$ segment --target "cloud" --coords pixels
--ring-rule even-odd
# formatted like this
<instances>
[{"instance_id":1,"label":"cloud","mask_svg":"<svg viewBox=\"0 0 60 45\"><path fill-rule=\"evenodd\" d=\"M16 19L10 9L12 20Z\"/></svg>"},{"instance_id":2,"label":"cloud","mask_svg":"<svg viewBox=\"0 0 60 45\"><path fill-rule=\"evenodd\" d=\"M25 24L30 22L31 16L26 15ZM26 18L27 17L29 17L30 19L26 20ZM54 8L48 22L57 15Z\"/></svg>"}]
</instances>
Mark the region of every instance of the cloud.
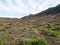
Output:
<instances>
[{"instance_id":1,"label":"cloud","mask_svg":"<svg viewBox=\"0 0 60 45\"><path fill-rule=\"evenodd\" d=\"M60 4L60 0L56 1L58 0L51 0L53 1L49 0L0 0L0 16L9 17L23 17L24 16L32 13L33 14L40 12L43 10L44 10L50 7L55 6L59 4Z\"/></svg>"}]
</instances>

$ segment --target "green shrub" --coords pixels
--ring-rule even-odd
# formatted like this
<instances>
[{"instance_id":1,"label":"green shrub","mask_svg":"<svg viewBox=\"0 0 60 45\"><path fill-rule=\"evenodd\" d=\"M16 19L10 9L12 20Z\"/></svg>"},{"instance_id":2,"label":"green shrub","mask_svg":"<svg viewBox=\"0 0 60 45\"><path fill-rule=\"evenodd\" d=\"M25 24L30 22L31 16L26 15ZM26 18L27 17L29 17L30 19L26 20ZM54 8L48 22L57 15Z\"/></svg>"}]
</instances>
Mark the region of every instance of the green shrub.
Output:
<instances>
[{"instance_id":1,"label":"green shrub","mask_svg":"<svg viewBox=\"0 0 60 45\"><path fill-rule=\"evenodd\" d=\"M34 39L33 41L32 39L31 45L46 45L46 42L44 40L40 39Z\"/></svg>"},{"instance_id":2,"label":"green shrub","mask_svg":"<svg viewBox=\"0 0 60 45\"><path fill-rule=\"evenodd\" d=\"M32 40L23 40L19 42L21 43L16 45L47 45L45 41L41 39L34 39Z\"/></svg>"},{"instance_id":3,"label":"green shrub","mask_svg":"<svg viewBox=\"0 0 60 45\"><path fill-rule=\"evenodd\" d=\"M9 40L11 40L12 39L11 35L7 34L5 38Z\"/></svg>"},{"instance_id":4,"label":"green shrub","mask_svg":"<svg viewBox=\"0 0 60 45\"><path fill-rule=\"evenodd\" d=\"M7 31L5 30L7 29L4 28L0 29L0 31Z\"/></svg>"},{"instance_id":5,"label":"green shrub","mask_svg":"<svg viewBox=\"0 0 60 45\"><path fill-rule=\"evenodd\" d=\"M41 31L42 34L47 34L48 33L48 29L47 28L43 28Z\"/></svg>"},{"instance_id":6,"label":"green shrub","mask_svg":"<svg viewBox=\"0 0 60 45\"><path fill-rule=\"evenodd\" d=\"M53 30L58 31L60 30L60 27L54 27L56 28Z\"/></svg>"},{"instance_id":7,"label":"green shrub","mask_svg":"<svg viewBox=\"0 0 60 45\"><path fill-rule=\"evenodd\" d=\"M51 30L46 29L42 29L44 30L41 30L41 32L43 35L47 35L50 36L55 37L59 36L59 32Z\"/></svg>"},{"instance_id":8,"label":"green shrub","mask_svg":"<svg viewBox=\"0 0 60 45\"><path fill-rule=\"evenodd\" d=\"M17 45L30 45L30 42L26 40L23 40L19 42L21 43Z\"/></svg>"},{"instance_id":9,"label":"green shrub","mask_svg":"<svg viewBox=\"0 0 60 45\"><path fill-rule=\"evenodd\" d=\"M59 36L59 33L55 31L51 31L51 29L47 34L51 36L55 37Z\"/></svg>"},{"instance_id":10,"label":"green shrub","mask_svg":"<svg viewBox=\"0 0 60 45\"><path fill-rule=\"evenodd\" d=\"M0 45L4 45L4 41L2 40L0 40Z\"/></svg>"}]
</instances>

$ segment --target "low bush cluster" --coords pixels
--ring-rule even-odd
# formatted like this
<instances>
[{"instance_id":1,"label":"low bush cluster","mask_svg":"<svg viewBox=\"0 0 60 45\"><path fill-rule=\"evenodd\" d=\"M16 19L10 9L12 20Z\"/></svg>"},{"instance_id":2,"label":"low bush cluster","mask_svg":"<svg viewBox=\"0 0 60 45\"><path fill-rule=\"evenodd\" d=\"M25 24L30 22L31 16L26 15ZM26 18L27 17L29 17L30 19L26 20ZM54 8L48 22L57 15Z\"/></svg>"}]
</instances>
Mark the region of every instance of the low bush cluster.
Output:
<instances>
[{"instance_id":1,"label":"low bush cluster","mask_svg":"<svg viewBox=\"0 0 60 45\"><path fill-rule=\"evenodd\" d=\"M47 44L44 40L40 39L35 39L31 40L23 40L19 42L21 43L16 45L47 45Z\"/></svg>"},{"instance_id":2,"label":"low bush cluster","mask_svg":"<svg viewBox=\"0 0 60 45\"><path fill-rule=\"evenodd\" d=\"M59 32L51 30L45 29L41 30L41 32L42 34L54 37L58 37L59 36Z\"/></svg>"}]
</instances>

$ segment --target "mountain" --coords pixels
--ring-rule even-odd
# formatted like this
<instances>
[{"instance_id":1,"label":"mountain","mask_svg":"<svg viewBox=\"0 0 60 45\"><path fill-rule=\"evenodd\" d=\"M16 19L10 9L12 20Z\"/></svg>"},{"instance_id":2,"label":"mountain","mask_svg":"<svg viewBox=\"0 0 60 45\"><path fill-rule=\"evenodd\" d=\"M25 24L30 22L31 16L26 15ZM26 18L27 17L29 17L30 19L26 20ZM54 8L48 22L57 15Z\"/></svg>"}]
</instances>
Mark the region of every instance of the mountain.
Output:
<instances>
[{"instance_id":1,"label":"mountain","mask_svg":"<svg viewBox=\"0 0 60 45\"><path fill-rule=\"evenodd\" d=\"M23 17L22 19L29 18L30 18L33 17L31 18L36 17L47 16L51 15L51 16L55 15L53 16L58 16L59 15L60 17L60 3L58 6L49 8L48 9L36 14L31 14L28 16Z\"/></svg>"},{"instance_id":2,"label":"mountain","mask_svg":"<svg viewBox=\"0 0 60 45\"><path fill-rule=\"evenodd\" d=\"M55 14L60 13L60 3L58 6L50 8L44 11L41 11L43 12L36 14L38 15L42 15L46 14L46 15L50 14L54 15Z\"/></svg>"}]
</instances>

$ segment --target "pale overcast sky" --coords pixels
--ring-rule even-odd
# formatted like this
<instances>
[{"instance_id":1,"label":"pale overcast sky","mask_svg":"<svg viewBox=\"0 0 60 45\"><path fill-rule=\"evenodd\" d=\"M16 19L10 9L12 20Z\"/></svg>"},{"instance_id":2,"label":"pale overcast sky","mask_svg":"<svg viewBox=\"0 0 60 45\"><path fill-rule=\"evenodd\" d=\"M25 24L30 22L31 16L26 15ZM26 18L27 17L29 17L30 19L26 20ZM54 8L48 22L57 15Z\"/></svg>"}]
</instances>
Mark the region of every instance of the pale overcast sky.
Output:
<instances>
[{"instance_id":1,"label":"pale overcast sky","mask_svg":"<svg viewBox=\"0 0 60 45\"><path fill-rule=\"evenodd\" d=\"M50 7L53 7L59 4L60 4L60 0L0 0L0 17L7 17L16 18L14 17L19 18L20 18L27 15L32 14L34 14L42 11Z\"/></svg>"}]
</instances>

